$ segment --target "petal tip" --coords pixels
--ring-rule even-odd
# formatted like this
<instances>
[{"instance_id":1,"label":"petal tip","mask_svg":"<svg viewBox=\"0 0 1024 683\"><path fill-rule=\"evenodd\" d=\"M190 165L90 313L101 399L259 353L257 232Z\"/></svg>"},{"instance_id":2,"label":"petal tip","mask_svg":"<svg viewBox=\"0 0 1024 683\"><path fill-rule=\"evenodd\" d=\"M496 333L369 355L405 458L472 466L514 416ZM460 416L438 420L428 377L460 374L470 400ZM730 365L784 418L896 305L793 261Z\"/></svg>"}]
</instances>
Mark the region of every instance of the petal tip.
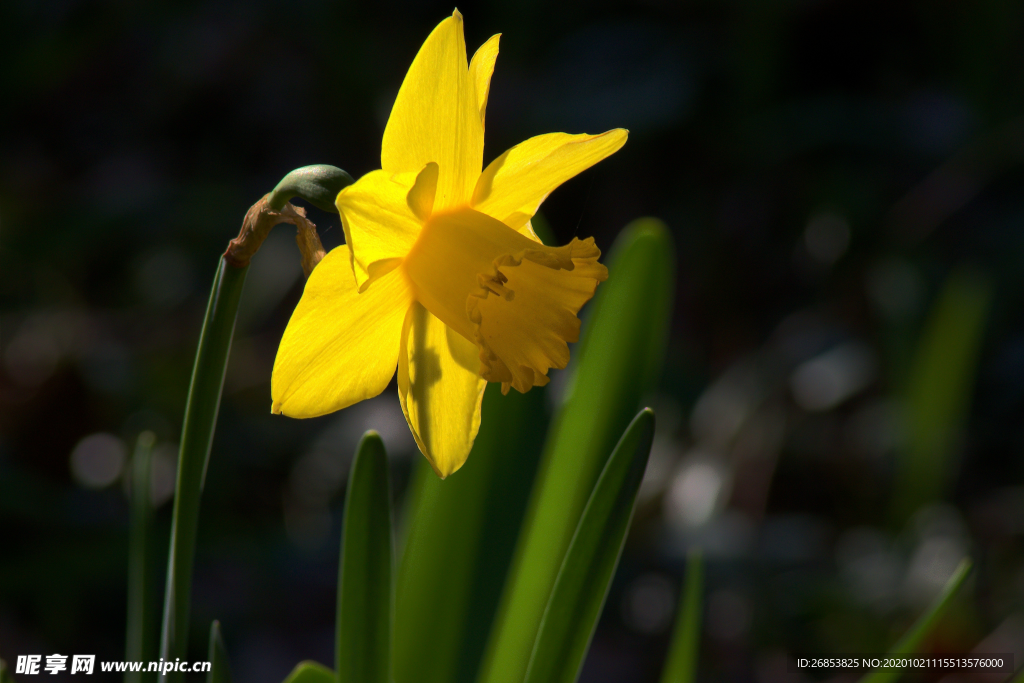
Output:
<instances>
[{"instance_id":1,"label":"petal tip","mask_svg":"<svg viewBox=\"0 0 1024 683\"><path fill-rule=\"evenodd\" d=\"M282 414L282 402L274 400L272 403L271 413L275 415Z\"/></svg>"},{"instance_id":2,"label":"petal tip","mask_svg":"<svg viewBox=\"0 0 1024 683\"><path fill-rule=\"evenodd\" d=\"M442 480L446 479L450 472L443 472L437 465L433 458L429 457L428 458L424 452L424 456L428 463L438 478Z\"/></svg>"}]
</instances>

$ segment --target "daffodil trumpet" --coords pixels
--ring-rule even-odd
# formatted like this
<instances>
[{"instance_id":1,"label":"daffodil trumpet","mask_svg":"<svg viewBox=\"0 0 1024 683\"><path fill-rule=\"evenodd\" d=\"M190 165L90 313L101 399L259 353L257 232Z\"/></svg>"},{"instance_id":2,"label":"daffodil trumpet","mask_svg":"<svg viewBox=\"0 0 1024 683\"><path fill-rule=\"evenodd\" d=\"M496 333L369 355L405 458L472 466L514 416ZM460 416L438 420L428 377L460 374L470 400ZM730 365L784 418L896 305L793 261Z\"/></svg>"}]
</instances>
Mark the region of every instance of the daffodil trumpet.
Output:
<instances>
[{"instance_id":1,"label":"daffodil trumpet","mask_svg":"<svg viewBox=\"0 0 1024 683\"><path fill-rule=\"evenodd\" d=\"M336 201L347 243L331 251L314 270L282 338L272 376L272 412L302 418L327 414L383 392L397 369L400 403L418 446L438 475L445 478L464 464L480 426L482 393L488 381L501 382L503 392L546 385L550 368L564 368L569 360L568 343L578 340L580 323L577 313L608 274L592 237L557 247L543 245L529 223L545 198L559 185L621 148L628 134L620 128L597 135L554 133L534 137L512 148L483 168L483 141L486 105L500 36L489 38L468 64L461 16L457 11L434 29L416 56L399 91L383 136L380 168L339 191Z\"/></svg>"}]
</instances>

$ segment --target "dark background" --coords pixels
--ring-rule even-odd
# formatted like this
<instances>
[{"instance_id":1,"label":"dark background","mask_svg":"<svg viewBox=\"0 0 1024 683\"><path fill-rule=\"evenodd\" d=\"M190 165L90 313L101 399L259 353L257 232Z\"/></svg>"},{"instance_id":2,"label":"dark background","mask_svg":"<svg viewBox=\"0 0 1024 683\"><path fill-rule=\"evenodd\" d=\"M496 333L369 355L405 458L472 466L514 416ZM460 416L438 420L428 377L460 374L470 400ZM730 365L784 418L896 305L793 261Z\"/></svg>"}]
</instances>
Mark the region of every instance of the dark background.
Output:
<instances>
[{"instance_id":1,"label":"dark background","mask_svg":"<svg viewBox=\"0 0 1024 683\"><path fill-rule=\"evenodd\" d=\"M560 242L592 234L606 250L625 222L648 214L665 220L675 237L678 278L669 352L654 404L660 429L634 528L585 670L584 681L657 681L687 548L700 543L709 561L700 679L769 682L793 679L785 664L791 653L882 652L903 632L966 553L978 564L963 598L927 646L931 652L968 652L980 642L1024 660L1024 267L1024 9L1016 2L725 1L559 4L528 0L462 7L470 53L494 33L503 32L488 108L485 162L532 134L630 129L626 148L556 191L543 206L543 220ZM425 36L453 7L438 3L262 2L151 3L5 0L0 8L0 610L0 655L94 652L101 661L123 658L127 533L122 461L143 429L157 434L157 547L165 546L176 444L199 327L217 260L248 207L293 167L332 163L358 176L378 167L381 132L402 77ZM335 415L303 422L270 416L269 378L277 343L303 287L298 255L287 227L277 229L249 272L204 499L196 573L193 638L198 659L210 618L222 619L237 681L274 683L305 657L330 663L341 493L354 440L367 427L380 429L391 452L398 505L417 455L393 392ZM981 324L977 349L967 353L959 405L937 429L942 444L922 470L903 464L914 447L904 418L933 308L946 290L963 295L945 330L969 330L972 310ZM329 249L343 240L337 217L310 210ZM939 483L930 495L914 483L927 470Z\"/></svg>"}]
</instances>

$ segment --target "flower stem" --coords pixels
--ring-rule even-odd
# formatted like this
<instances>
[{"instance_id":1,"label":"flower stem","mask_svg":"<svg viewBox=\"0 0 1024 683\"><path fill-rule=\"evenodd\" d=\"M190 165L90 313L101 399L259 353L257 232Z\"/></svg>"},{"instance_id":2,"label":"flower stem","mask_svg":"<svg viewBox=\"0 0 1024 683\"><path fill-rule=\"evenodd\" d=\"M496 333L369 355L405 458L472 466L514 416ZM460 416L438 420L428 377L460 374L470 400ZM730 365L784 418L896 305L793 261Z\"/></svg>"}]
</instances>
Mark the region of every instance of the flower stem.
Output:
<instances>
[{"instance_id":1,"label":"flower stem","mask_svg":"<svg viewBox=\"0 0 1024 683\"><path fill-rule=\"evenodd\" d=\"M161 638L160 655L165 661L186 660L192 576L200 497L204 482L223 387L226 365L234 330L238 306L247 270L229 264L221 257L215 277L200 339L186 408L180 447ZM179 681L184 678L182 672L170 672L160 676L163 681Z\"/></svg>"},{"instance_id":2,"label":"flower stem","mask_svg":"<svg viewBox=\"0 0 1024 683\"><path fill-rule=\"evenodd\" d=\"M287 202L297 196L325 210L333 210L332 197L353 180L346 172L333 166L320 165L298 168L286 175L274 190L254 204L246 214L238 237L230 241L218 265L199 342L185 414L180 446L159 657L167 661L186 660L192 575L200 498L205 479L238 307L249 263L272 228L281 222L295 225L298 230L297 240L303 257L303 269L308 276L324 254L314 225L306 218L303 210ZM184 678L181 672L161 673L160 681L176 683Z\"/></svg>"}]
</instances>

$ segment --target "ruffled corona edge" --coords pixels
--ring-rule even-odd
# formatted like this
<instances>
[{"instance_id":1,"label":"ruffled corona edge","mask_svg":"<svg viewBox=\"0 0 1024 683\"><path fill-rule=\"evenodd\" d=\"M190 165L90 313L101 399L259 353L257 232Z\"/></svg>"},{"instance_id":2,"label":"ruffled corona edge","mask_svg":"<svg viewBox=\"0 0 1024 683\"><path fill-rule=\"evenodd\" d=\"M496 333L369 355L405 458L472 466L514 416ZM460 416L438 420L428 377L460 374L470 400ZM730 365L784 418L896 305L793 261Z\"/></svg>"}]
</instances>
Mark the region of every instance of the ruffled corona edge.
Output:
<instances>
[{"instance_id":1,"label":"ruffled corona edge","mask_svg":"<svg viewBox=\"0 0 1024 683\"><path fill-rule=\"evenodd\" d=\"M563 369L569 362L568 343L578 341L580 326L578 311L594 295L597 285L608 278L607 268L598 262L601 253L592 238L574 239L563 247L543 247L500 256L493 261L492 270L478 275L479 289L468 296L466 307L467 313L476 330L475 340L479 349L480 375L488 381L501 382L505 394L513 387L522 394L535 386L545 386L549 381L547 374L550 368Z\"/></svg>"}]
</instances>

